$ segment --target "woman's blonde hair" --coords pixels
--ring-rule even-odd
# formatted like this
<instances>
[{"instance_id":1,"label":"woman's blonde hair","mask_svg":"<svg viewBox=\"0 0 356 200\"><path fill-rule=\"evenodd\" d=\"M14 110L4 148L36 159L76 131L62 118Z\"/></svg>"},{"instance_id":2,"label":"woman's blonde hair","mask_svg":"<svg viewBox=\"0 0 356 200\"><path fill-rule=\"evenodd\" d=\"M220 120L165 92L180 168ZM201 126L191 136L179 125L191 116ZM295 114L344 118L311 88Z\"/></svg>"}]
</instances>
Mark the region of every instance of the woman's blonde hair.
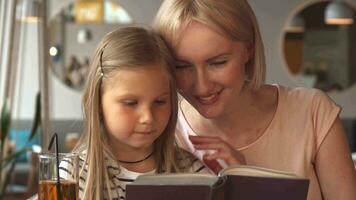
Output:
<instances>
[{"instance_id":1,"label":"woman's blonde hair","mask_svg":"<svg viewBox=\"0 0 356 200\"><path fill-rule=\"evenodd\" d=\"M137 27L122 27L106 35L96 49L91 61L89 74L86 85L83 98L84 120L84 131L79 143L74 151L80 152L86 149L86 155L85 160L87 171L87 178L84 190L84 199L104 199L104 194L106 191L110 200L112 196L110 191L103 188L111 188L109 184L109 177L104 156L104 150L108 152L112 155L108 146L107 135L103 123L103 119L101 111L101 99L102 95L105 90L107 80L121 67L145 67L151 64L158 64L169 74L170 78L171 113L169 121L164 131L154 143L156 164L158 173L165 172L181 171L175 160L177 151L174 142L174 133L177 116L177 98L173 68L173 59L169 50L160 36L149 29Z\"/></svg>"},{"instance_id":2,"label":"woman's blonde hair","mask_svg":"<svg viewBox=\"0 0 356 200\"><path fill-rule=\"evenodd\" d=\"M153 26L157 32L163 36L172 48L177 43L182 35L180 35L181 33L191 22L196 21L204 24L234 41L241 41L253 44L253 58L247 63L246 68L247 78L252 88L257 89L264 83L266 74L266 69L264 49L256 17L252 9L246 0L164 0L158 12L154 21Z\"/></svg>"}]
</instances>

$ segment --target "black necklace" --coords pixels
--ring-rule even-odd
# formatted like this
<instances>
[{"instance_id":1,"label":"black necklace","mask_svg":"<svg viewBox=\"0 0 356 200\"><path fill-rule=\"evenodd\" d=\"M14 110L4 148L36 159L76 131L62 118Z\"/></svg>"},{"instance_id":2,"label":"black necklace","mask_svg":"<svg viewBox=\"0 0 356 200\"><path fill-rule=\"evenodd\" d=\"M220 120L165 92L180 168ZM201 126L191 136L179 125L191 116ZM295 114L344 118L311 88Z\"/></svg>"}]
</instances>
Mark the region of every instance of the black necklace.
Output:
<instances>
[{"instance_id":1,"label":"black necklace","mask_svg":"<svg viewBox=\"0 0 356 200\"><path fill-rule=\"evenodd\" d=\"M146 160L151 157L154 153L154 151L152 152L147 156L144 158L140 160L135 161L131 161L117 160L118 162L128 164L134 164L142 162Z\"/></svg>"}]
</instances>

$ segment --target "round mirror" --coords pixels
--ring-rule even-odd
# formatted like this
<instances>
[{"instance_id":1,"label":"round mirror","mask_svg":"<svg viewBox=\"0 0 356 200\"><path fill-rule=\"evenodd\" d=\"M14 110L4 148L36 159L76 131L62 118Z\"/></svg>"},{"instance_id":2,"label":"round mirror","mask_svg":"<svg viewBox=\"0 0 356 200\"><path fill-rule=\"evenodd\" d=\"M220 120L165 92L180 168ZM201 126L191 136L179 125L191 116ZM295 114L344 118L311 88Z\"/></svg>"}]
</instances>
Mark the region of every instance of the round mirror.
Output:
<instances>
[{"instance_id":1,"label":"round mirror","mask_svg":"<svg viewBox=\"0 0 356 200\"><path fill-rule=\"evenodd\" d=\"M295 79L307 86L317 88L327 92L332 91L338 91L347 88L356 83L356 57L354 52L356 51L356 23L354 20L355 12L355 8L343 1L321 1L310 4L303 9L298 11L285 26L283 42L283 50L285 61L288 67L288 70L293 77Z\"/></svg>"},{"instance_id":2,"label":"round mirror","mask_svg":"<svg viewBox=\"0 0 356 200\"><path fill-rule=\"evenodd\" d=\"M89 66L89 60L96 46L105 34L115 29L120 25L133 23L133 21L129 14L118 4L108 0L102 1L76 1L64 9L50 21L50 31L49 36L50 40L49 45L50 45L49 52L51 67L54 74L66 85L73 89L80 90L82 89L86 80Z\"/></svg>"}]
</instances>

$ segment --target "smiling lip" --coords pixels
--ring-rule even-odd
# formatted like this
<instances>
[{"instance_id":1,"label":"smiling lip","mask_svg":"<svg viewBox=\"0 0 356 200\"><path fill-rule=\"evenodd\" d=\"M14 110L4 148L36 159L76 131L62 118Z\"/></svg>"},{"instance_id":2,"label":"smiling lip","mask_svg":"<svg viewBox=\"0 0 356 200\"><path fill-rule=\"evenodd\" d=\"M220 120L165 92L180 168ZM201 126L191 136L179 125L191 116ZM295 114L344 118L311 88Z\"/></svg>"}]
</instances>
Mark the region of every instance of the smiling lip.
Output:
<instances>
[{"instance_id":1,"label":"smiling lip","mask_svg":"<svg viewBox=\"0 0 356 200\"><path fill-rule=\"evenodd\" d=\"M196 96L197 101L201 104L204 105L210 105L216 103L219 98L220 94L222 90L217 92L216 92L207 96L201 97L203 96Z\"/></svg>"}]
</instances>

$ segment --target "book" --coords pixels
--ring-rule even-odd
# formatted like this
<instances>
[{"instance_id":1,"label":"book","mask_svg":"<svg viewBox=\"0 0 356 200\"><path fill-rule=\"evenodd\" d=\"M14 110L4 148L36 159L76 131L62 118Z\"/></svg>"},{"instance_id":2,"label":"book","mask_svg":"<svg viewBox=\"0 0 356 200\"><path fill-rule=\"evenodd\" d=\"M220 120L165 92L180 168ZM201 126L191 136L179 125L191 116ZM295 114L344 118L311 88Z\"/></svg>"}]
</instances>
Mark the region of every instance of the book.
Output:
<instances>
[{"instance_id":1,"label":"book","mask_svg":"<svg viewBox=\"0 0 356 200\"><path fill-rule=\"evenodd\" d=\"M232 166L223 169L218 175L210 174L184 173L178 174L152 174L139 176L133 183L126 186L126 199L129 200L216 200L259 200L263 199L284 200L306 200L308 192L309 180L305 178L298 177L293 174L286 172L252 166L242 165Z\"/></svg>"}]
</instances>

